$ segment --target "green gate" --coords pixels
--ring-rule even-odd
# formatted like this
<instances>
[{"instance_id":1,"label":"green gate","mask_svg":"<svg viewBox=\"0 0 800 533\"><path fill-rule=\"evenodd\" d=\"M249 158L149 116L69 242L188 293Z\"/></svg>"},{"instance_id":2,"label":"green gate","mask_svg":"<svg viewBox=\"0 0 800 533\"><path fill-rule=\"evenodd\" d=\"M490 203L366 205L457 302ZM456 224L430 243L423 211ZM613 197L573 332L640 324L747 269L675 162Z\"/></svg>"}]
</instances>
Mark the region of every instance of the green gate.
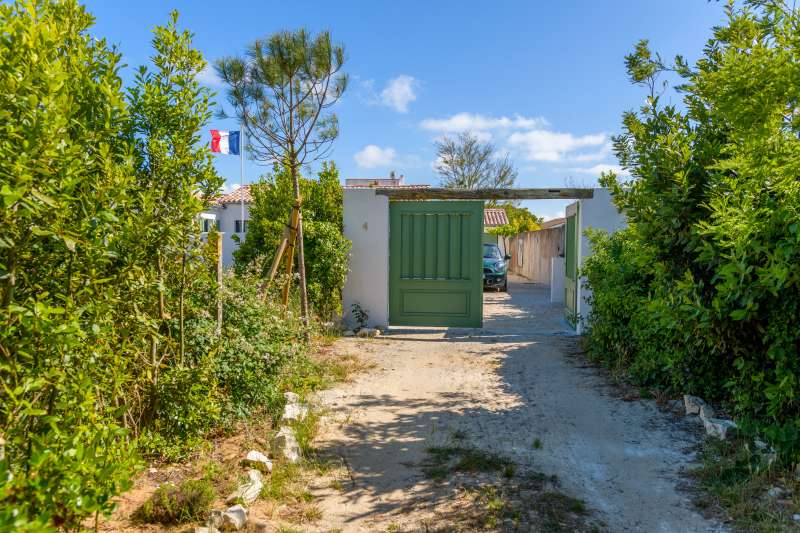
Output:
<instances>
[{"instance_id":1,"label":"green gate","mask_svg":"<svg viewBox=\"0 0 800 533\"><path fill-rule=\"evenodd\" d=\"M390 203L389 292L389 323L395 325L480 327L482 323L482 255L483 201L396 201Z\"/></svg>"},{"instance_id":2,"label":"green gate","mask_svg":"<svg viewBox=\"0 0 800 533\"><path fill-rule=\"evenodd\" d=\"M578 233L578 214L576 210L576 213L567 217L566 221L565 236L565 306L567 319L574 324L577 317L577 296L578 274L578 261L577 259L579 242Z\"/></svg>"}]
</instances>

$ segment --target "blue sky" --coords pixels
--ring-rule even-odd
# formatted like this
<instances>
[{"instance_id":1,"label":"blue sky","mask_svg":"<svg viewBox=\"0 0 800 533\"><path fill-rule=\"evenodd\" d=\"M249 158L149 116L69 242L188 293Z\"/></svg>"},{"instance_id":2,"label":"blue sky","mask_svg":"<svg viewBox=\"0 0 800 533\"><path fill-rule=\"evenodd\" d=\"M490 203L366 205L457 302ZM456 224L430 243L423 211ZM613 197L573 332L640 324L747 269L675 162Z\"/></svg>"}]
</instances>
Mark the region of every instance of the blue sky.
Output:
<instances>
[{"instance_id":1,"label":"blue sky","mask_svg":"<svg viewBox=\"0 0 800 533\"><path fill-rule=\"evenodd\" d=\"M640 37L650 39L652 47L668 59L679 53L694 61L699 56L713 26L725 20L721 3L702 0L624 0L537 2L528 1L464 2L310 2L246 1L232 2L145 0L129 1L93 0L86 3L97 19L93 33L117 45L129 67L122 74L129 79L133 68L148 61L152 26L165 23L172 8L181 12L181 25L195 32L195 43L208 60L243 52L248 42L281 29L331 30L334 40L345 45L350 86L335 110L340 120L340 134L329 157L340 167L342 177L384 177L392 169L405 176L407 182L436 184L434 138L468 129L509 153L519 170L518 187L562 187L568 184L593 186L601 170L617 164L609 148L609 137L620 130L621 113L640 106L644 92L628 83L622 60ZM217 157L217 166L230 187L239 182L239 161L233 156ZM560 215L567 201L537 201L524 204L546 218ZM246 182L256 181L266 168L248 160L246 164ZM235 130L234 124L214 119L210 127ZM215 91L223 89L209 72L206 81Z\"/></svg>"}]
</instances>

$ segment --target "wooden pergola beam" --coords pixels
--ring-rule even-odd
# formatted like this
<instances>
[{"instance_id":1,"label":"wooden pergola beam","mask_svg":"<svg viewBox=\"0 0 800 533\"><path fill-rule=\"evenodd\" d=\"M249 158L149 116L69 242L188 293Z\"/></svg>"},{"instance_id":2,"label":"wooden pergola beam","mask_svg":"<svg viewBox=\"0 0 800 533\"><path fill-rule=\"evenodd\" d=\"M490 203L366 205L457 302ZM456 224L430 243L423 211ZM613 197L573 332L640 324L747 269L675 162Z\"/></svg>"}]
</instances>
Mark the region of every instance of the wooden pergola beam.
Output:
<instances>
[{"instance_id":1,"label":"wooden pergola beam","mask_svg":"<svg viewBox=\"0 0 800 533\"><path fill-rule=\"evenodd\" d=\"M391 199L398 200L527 200L550 199L584 199L593 197L593 189L577 188L529 188L507 189L466 189L436 188L430 187L410 188L376 187L374 193L387 196Z\"/></svg>"}]
</instances>

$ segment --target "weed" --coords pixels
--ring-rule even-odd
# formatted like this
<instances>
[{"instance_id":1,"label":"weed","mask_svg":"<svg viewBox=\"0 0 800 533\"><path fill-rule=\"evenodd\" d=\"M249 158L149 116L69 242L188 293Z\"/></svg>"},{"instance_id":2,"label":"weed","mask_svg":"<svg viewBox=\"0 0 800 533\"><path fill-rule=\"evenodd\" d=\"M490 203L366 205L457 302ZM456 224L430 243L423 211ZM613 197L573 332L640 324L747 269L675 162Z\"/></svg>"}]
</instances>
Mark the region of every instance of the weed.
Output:
<instances>
[{"instance_id":1,"label":"weed","mask_svg":"<svg viewBox=\"0 0 800 533\"><path fill-rule=\"evenodd\" d=\"M702 446L699 456L702 466L690 472L690 476L699 482L701 488L707 492L707 497L700 497L696 502L697 507L723 509L730 517L738 529L750 531L785 531L797 526L792 515L800 513L800 482L789 473L765 465L761 456L751 449L747 440L743 438L732 441L724 441L709 438ZM770 497L766 493L773 487L784 487L788 497L783 499Z\"/></svg>"},{"instance_id":2,"label":"weed","mask_svg":"<svg viewBox=\"0 0 800 533\"><path fill-rule=\"evenodd\" d=\"M537 450L542 448L542 443L540 439L539 438L535 438L532 444L533 449L535 449Z\"/></svg>"},{"instance_id":3,"label":"weed","mask_svg":"<svg viewBox=\"0 0 800 533\"><path fill-rule=\"evenodd\" d=\"M175 524L204 519L216 495L212 485L207 479L183 481L180 485L165 484L158 488L153 494L138 510L135 517L142 522L152 523Z\"/></svg>"}]
</instances>

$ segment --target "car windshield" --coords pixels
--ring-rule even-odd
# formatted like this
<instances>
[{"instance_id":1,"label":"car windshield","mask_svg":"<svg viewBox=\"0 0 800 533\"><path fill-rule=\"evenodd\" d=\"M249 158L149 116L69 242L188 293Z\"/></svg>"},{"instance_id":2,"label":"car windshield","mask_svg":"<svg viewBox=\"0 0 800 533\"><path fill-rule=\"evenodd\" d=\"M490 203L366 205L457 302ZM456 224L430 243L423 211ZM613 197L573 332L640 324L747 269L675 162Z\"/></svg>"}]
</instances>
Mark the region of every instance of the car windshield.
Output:
<instances>
[{"instance_id":1,"label":"car windshield","mask_svg":"<svg viewBox=\"0 0 800 533\"><path fill-rule=\"evenodd\" d=\"M502 259L499 247L494 244L484 244L483 249L483 257L486 259Z\"/></svg>"}]
</instances>

